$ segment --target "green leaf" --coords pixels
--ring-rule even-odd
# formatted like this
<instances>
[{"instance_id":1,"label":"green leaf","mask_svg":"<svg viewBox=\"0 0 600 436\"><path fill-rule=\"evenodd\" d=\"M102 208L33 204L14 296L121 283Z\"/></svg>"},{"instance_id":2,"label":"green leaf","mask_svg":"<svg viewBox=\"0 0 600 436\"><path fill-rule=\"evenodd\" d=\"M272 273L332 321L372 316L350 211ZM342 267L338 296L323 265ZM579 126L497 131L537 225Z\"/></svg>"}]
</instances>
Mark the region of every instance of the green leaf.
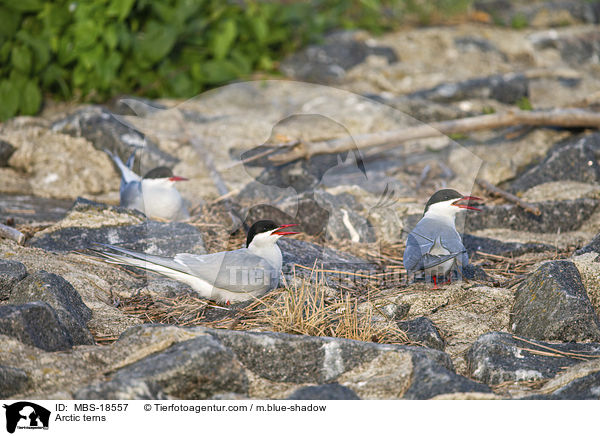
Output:
<instances>
[{"instance_id":1,"label":"green leaf","mask_svg":"<svg viewBox=\"0 0 600 436\"><path fill-rule=\"evenodd\" d=\"M177 38L177 33L174 27L167 25L162 25L156 21L150 21L143 32L138 33L137 38L137 44L138 48L136 55L152 63L154 63L164 58L172 50Z\"/></svg>"},{"instance_id":2,"label":"green leaf","mask_svg":"<svg viewBox=\"0 0 600 436\"><path fill-rule=\"evenodd\" d=\"M117 17L119 21L123 21L129 14L136 0L112 0L106 12L108 16Z\"/></svg>"},{"instance_id":3,"label":"green leaf","mask_svg":"<svg viewBox=\"0 0 600 436\"><path fill-rule=\"evenodd\" d=\"M19 106L19 91L9 80L4 80L0 82L0 120L5 120L15 115Z\"/></svg>"},{"instance_id":4,"label":"green leaf","mask_svg":"<svg viewBox=\"0 0 600 436\"><path fill-rule=\"evenodd\" d=\"M20 109L22 114L31 115L36 114L39 110L41 105L42 99L41 92L38 85L33 81L29 81L25 84L21 98L20 105Z\"/></svg>"},{"instance_id":5,"label":"green leaf","mask_svg":"<svg viewBox=\"0 0 600 436\"><path fill-rule=\"evenodd\" d=\"M98 24L92 20L90 19L80 22L76 22L72 28L75 45L75 49L85 49L94 45L101 30Z\"/></svg>"},{"instance_id":6,"label":"green leaf","mask_svg":"<svg viewBox=\"0 0 600 436\"><path fill-rule=\"evenodd\" d=\"M11 10L5 7L0 6L0 36L10 37L14 35L18 28L21 20L21 15L19 12Z\"/></svg>"},{"instance_id":7,"label":"green leaf","mask_svg":"<svg viewBox=\"0 0 600 436\"><path fill-rule=\"evenodd\" d=\"M103 45L98 44L80 54L79 59L80 64L82 64L85 69L90 70L94 69L97 65L104 61L105 51Z\"/></svg>"},{"instance_id":8,"label":"green leaf","mask_svg":"<svg viewBox=\"0 0 600 436\"><path fill-rule=\"evenodd\" d=\"M106 43L109 50L113 50L116 48L119 39L118 34L117 28L113 23L105 28L103 35L103 37Z\"/></svg>"},{"instance_id":9,"label":"green leaf","mask_svg":"<svg viewBox=\"0 0 600 436\"><path fill-rule=\"evenodd\" d=\"M12 49L11 58L12 63L15 68L24 74L28 75L30 71L32 62L32 54L28 47L17 45Z\"/></svg>"},{"instance_id":10,"label":"green leaf","mask_svg":"<svg viewBox=\"0 0 600 436\"><path fill-rule=\"evenodd\" d=\"M237 35L237 29L235 21L232 19L226 19L219 27L218 31L213 35L212 46L214 57L218 60L225 58Z\"/></svg>"},{"instance_id":11,"label":"green leaf","mask_svg":"<svg viewBox=\"0 0 600 436\"><path fill-rule=\"evenodd\" d=\"M20 0L7 2L4 4L11 9L16 11L29 12L33 12L41 10L43 6L43 2L40 0Z\"/></svg>"},{"instance_id":12,"label":"green leaf","mask_svg":"<svg viewBox=\"0 0 600 436\"><path fill-rule=\"evenodd\" d=\"M41 36L37 37L31 35L21 30L17 34L17 39L23 42L33 49L34 58L33 61L33 68L34 72L39 72L47 65L50 60L50 52L49 41L45 38Z\"/></svg>"},{"instance_id":13,"label":"green leaf","mask_svg":"<svg viewBox=\"0 0 600 436\"><path fill-rule=\"evenodd\" d=\"M236 78L237 74L235 65L226 60L212 60L204 63L203 68L203 74L205 83L214 85L221 84Z\"/></svg>"}]
</instances>

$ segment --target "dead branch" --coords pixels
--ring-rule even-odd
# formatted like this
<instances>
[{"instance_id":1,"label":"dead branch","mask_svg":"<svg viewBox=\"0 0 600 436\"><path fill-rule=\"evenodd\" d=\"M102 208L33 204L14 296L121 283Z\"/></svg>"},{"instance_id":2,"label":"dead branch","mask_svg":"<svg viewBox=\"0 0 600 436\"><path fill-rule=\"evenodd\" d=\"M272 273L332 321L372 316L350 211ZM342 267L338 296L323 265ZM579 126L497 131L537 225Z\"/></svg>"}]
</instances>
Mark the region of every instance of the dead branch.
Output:
<instances>
[{"instance_id":1,"label":"dead branch","mask_svg":"<svg viewBox=\"0 0 600 436\"><path fill-rule=\"evenodd\" d=\"M18 230L12 227L4 225L5 224L0 224L0 237L12 240L16 242L20 245L24 243L26 236Z\"/></svg>"},{"instance_id":2,"label":"dead branch","mask_svg":"<svg viewBox=\"0 0 600 436\"><path fill-rule=\"evenodd\" d=\"M506 191L501 189L487 181L483 179L477 179L476 183L491 194L501 197L512 203L516 204L525 210L537 216L541 215L540 209L533 205Z\"/></svg>"},{"instance_id":3,"label":"dead branch","mask_svg":"<svg viewBox=\"0 0 600 436\"><path fill-rule=\"evenodd\" d=\"M276 148L269 158L274 164L280 165L302 158L307 159L314 155L344 152L357 148L362 149L381 145L380 150L397 147L400 143L411 140L484 130L488 130L518 125L568 127L566 128L585 127L600 128L600 113L579 109L556 109L547 111L529 111L517 110L501 113L484 115L460 119L437 122L426 125L408 127L397 130L363 134L314 142L301 142L285 153L277 153Z\"/></svg>"}]
</instances>

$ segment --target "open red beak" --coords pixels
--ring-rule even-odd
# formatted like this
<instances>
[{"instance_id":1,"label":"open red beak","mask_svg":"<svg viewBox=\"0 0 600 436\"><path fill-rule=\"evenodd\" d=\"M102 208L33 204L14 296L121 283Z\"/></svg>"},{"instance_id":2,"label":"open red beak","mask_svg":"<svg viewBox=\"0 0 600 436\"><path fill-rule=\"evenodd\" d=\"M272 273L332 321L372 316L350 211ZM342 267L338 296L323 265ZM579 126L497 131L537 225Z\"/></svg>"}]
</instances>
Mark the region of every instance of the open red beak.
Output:
<instances>
[{"instance_id":1,"label":"open red beak","mask_svg":"<svg viewBox=\"0 0 600 436\"><path fill-rule=\"evenodd\" d=\"M452 205L459 207L459 208L473 210L477 211L481 211L481 209L471 206L462 204L458 204L458 202L463 201L482 201L482 199L478 197L470 196L465 196L460 199L459 199L452 203Z\"/></svg>"},{"instance_id":2,"label":"open red beak","mask_svg":"<svg viewBox=\"0 0 600 436\"><path fill-rule=\"evenodd\" d=\"M169 181L177 182L178 181L188 181L188 179L183 177L175 176L173 176L169 178Z\"/></svg>"},{"instance_id":3,"label":"open red beak","mask_svg":"<svg viewBox=\"0 0 600 436\"><path fill-rule=\"evenodd\" d=\"M287 224L279 227L274 231L271 233L274 234L283 236L286 235L291 235L300 233L301 232L286 231L282 231L282 229L288 228L293 226L297 226L299 224Z\"/></svg>"}]
</instances>

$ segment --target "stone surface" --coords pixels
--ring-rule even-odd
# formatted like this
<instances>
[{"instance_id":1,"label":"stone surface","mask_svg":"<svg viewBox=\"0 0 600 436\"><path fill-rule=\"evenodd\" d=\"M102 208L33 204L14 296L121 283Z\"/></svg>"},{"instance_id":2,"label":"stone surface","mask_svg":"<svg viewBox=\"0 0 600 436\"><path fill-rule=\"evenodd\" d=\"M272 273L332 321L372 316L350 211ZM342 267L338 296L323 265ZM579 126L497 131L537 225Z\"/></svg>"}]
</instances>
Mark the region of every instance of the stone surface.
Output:
<instances>
[{"instance_id":1,"label":"stone surface","mask_svg":"<svg viewBox=\"0 0 600 436\"><path fill-rule=\"evenodd\" d=\"M518 338L508 333L496 332L490 332L481 336L476 340L468 351L467 356L469 376L477 380L490 385L495 385L509 381L525 381L550 379L568 368L581 362L580 357L597 355L600 350L600 343L580 343L558 344Z\"/></svg>"},{"instance_id":2,"label":"stone surface","mask_svg":"<svg viewBox=\"0 0 600 436\"><path fill-rule=\"evenodd\" d=\"M65 133L73 136L86 138L99 151L106 149L118 155L124 163L127 160L134 147L144 147L137 164L134 168L141 175L158 166L172 166L177 163L177 159L157 147L155 143L121 117L116 116L101 106L88 106L74 112L65 118L55 122L52 126L53 130Z\"/></svg>"},{"instance_id":3,"label":"stone surface","mask_svg":"<svg viewBox=\"0 0 600 436\"><path fill-rule=\"evenodd\" d=\"M3 140L0 140L0 167L5 167L9 166L8 162L15 150L14 146L8 142Z\"/></svg>"},{"instance_id":4,"label":"stone surface","mask_svg":"<svg viewBox=\"0 0 600 436\"><path fill-rule=\"evenodd\" d=\"M353 272L360 271L377 270L376 266L364 259L337 250L298 239L286 238L282 238L277 242L282 252L283 261L282 271L287 280L291 280L294 276L301 277L310 275L311 271L315 265L319 268L328 270ZM339 277L329 273L325 278L328 285L335 288L340 282ZM306 267L305 268L295 267L296 264Z\"/></svg>"},{"instance_id":5,"label":"stone surface","mask_svg":"<svg viewBox=\"0 0 600 436\"><path fill-rule=\"evenodd\" d=\"M34 302L21 305L0 305L0 334L13 337L26 344L31 345L48 351L65 350L72 347L73 341L68 331L60 321L56 313L52 307L46 303L40 302Z\"/></svg>"},{"instance_id":6,"label":"stone surface","mask_svg":"<svg viewBox=\"0 0 600 436\"><path fill-rule=\"evenodd\" d=\"M470 392L491 393L491 389L487 386L464 377L433 361L424 359L420 356L412 356L414 369L411 379L411 383L403 398L406 399L428 399L443 394L461 392Z\"/></svg>"},{"instance_id":7,"label":"stone surface","mask_svg":"<svg viewBox=\"0 0 600 436\"><path fill-rule=\"evenodd\" d=\"M510 188L513 192L523 192L537 185L549 182L566 180L596 184L600 181L600 166L596 157L600 151L600 134L595 133L581 137L569 138L556 144L548 153L545 159L540 163L521 175L511 183Z\"/></svg>"},{"instance_id":8,"label":"stone surface","mask_svg":"<svg viewBox=\"0 0 600 436\"><path fill-rule=\"evenodd\" d=\"M535 243L525 243L500 241L492 238L480 237L468 234L462 234L463 244L467 250L470 258L472 259L476 251L499 256L510 257L517 257L527 253L533 253L549 251L554 251L555 247L547 244Z\"/></svg>"},{"instance_id":9,"label":"stone surface","mask_svg":"<svg viewBox=\"0 0 600 436\"><path fill-rule=\"evenodd\" d=\"M0 365L0 394L3 399L5 399L21 392L29 387L29 379L26 373L22 370L18 368L8 366Z\"/></svg>"},{"instance_id":10,"label":"stone surface","mask_svg":"<svg viewBox=\"0 0 600 436\"><path fill-rule=\"evenodd\" d=\"M257 205L250 208L244 215L247 223L251 223L261 219L272 219L278 222L289 222L299 224L301 231L310 235L323 236L327 239L337 241L347 240L354 242L375 242L375 233L371 224L357 212L362 208L351 194L344 193L337 195L333 195L321 190L316 190L310 193L305 193L299 196L288 197L283 200L270 204Z\"/></svg>"},{"instance_id":11,"label":"stone surface","mask_svg":"<svg viewBox=\"0 0 600 436\"><path fill-rule=\"evenodd\" d=\"M29 245L50 251L59 252L79 250L93 247L93 243L116 244L121 244L130 249L161 255L173 255L183 252L202 254L206 252L201 233L194 227L188 224L176 222L165 223L154 221L143 221L144 215L138 212L118 207L110 206L81 199L76 202L66 219L42 232L38 233L29 241Z\"/></svg>"},{"instance_id":12,"label":"stone surface","mask_svg":"<svg viewBox=\"0 0 600 436\"><path fill-rule=\"evenodd\" d=\"M600 233L599 233L587 244L574 252L574 255L581 255L592 252L599 253L600 255Z\"/></svg>"},{"instance_id":13,"label":"stone surface","mask_svg":"<svg viewBox=\"0 0 600 436\"><path fill-rule=\"evenodd\" d=\"M360 34L355 32L336 32L326 38L323 44L311 46L291 56L282 63L281 68L284 73L298 80L320 83L334 83L346 75L347 70L362 62L369 56L373 55L385 58L389 64L398 61L395 51L388 47L369 45L359 39Z\"/></svg>"},{"instance_id":14,"label":"stone surface","mask_svg":"<svg viewBox=\"0 0 600 436\"><path fill-rule=\"evenodd\" d=\"M443 351L445 346L445 342L435 324L429 319L425 317L419 317L408 321L401 321L397 323L399 328L405 332L408 336L409 340L413 341L425 346Z\"/></svg>"},{"instance_id":15,"label":"stone surface","mask_svg":"<svg viewBox=\"0 0 600 436\"><path fill-rule=\"evenodd\" d=\"M548 26L565 26L566 24L581 23L597 23L599 19L597 2L585 2L564 0L537 2L523 2L516 0L477 0L474 4L475 10L481 11L487 13L496 21L502 24L517 26L519 22L529 26L543 27Z\"/></svg>"},{"instance_id":16,"label":"stone surface","mask_svg":"<svg viewBox=\"0 0 600 436\"><path fill-rule=\"evenodd\" d=\"M330 383L316 386L308 386L300 388L293 392L287 399L290 400L358 400L360 399L353 390L349 388L336 383Z\"/></svg>"},{"instance_id":17,"label":"stone surface","mask_svg":"<svg viewBox=\"0 0 600 436\"><path fill-rule=\"evenodd\" d=\"M159 398L165 396L169 398L196 399L205 399L224 392L246 393L248 388L248 380L241 365L236 359L233 353L208 334L190 340L178 343L161 352L147 357L117 371L108 381L84 387L75 394L75 399L142 399L142 396L129 397L137 389L147 387L145 394L152 398Z\"/></svg>"},{"instance_id":18,"label":"stone surface","mask_svg":"<svg viewBox=\"0 0 600 436\"><path fill-rule=\"evenodd\" d=\"M475 78L453 83L444 83L433 88L419 91L409 94L408 97L425 99L437 102L445 102L458 101L472 99L493 99L506 104L514 104L523 98L529 97L528 86L529 80L524 74L512 73L504 75L497 74L487 77Z\"/></svg>"},{"instance_id":19,"label":"stone surface","mask_svg":"<svg viewBox=\"0 0 600 436\"><path fill-rule=\"evenodd\" d=\"M48 303L55 311L61 324L66 328L75 345L88 344L94 344L93 338L87 327L87 322L92 318L92 312L83 302L79 294L70 283L60 276L43 270L29 274L13 288L8 302L15 305L39 301Z\"/></svg>"},{"instance_id":20,"label":"stone surface","mask_svg":"<svg viewBox=\"0 0 600 436\"><path fill-rule=\"evenodd\" d=\"M575 265L569 261L551 261L542 265L523 282L516 291L514 305L511 311L510 328L515 334L539 340L578 341L587 340L600 341L600 327L598 320L582 282L580 274Z\"/></svg>"},{"instance_id":21,"label":"stone surface","mask_svg":"<svg viewBox=\"0 0 600 436\"><path fill-rule=\"evenodd\" d=\"M34 223L53 223L62 219L74 202L69 200L45 198L27 195L12 195L0 194L0 220L13 219L15 224Z\"/></svg>"},{"instance_id":22,"label":"stone surface","mask_svg":"<svg viewBox=\"0 0 600 436\"><path fill-rule=\"evenodd\" d=\"M572 200L558 201L551 201L533 204L541 210L541 215L537 216L524 210L519 206L510 204L487 206L481 206L482 212L477 214L470 214L465 220L465 231L472 231L493 228L503 228L515 230L524 230L536 233L555 233L559 230L563 232L579 229L586 220L590 218L597 208L600 201L596 199L586 198Z\"/></svg>"},{"instance_id":23,"label":"stone surface","mask_svg":"<svg viewBox=\"0 0 600 436\"><path fill-rule=\"evenodd\" d=\"M11 260L0 259L0 300L4 300L8 299L14 285L27 276L27 270L24 264L17 261Z\"/></svg>"}]
</instances>

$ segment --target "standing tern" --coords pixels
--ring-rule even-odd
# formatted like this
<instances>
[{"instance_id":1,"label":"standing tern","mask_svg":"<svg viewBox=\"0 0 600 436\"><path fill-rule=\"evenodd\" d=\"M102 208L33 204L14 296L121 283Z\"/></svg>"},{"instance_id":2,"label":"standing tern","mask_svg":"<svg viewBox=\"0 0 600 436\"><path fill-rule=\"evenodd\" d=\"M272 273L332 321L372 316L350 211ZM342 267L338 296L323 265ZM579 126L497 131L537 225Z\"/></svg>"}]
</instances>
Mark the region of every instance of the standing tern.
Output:
<instances>
[{"instance_id":1,"label":"standing tern","mask_svg":"<svg viewBox=\"0 0 600 436\"><path fill-rule=\"evenodd\" d=\"M133 166L135 153L135 149L124 165L119 156L107 150L104 150L115 162L122 175L120 187L120 205L127 208L139 210L149 217L163 219L172 221L177 220L183 220L189 218L189 213L181 195L174 185L175 182L188 180L185 178L173 175L171 169L162 166L153 169L141 177L132 170Z\"/></svg>"},{"instance_id":2,"label":"standing tern","mask_svg":"<svg viewBox=\"0 0 600 436\"><path fill-rule=\"evenodd\" d=\"M409 235L407 241L403 259L404 266L410 276L419 271L424 271L426 279L433 277L434 288L437 288L437 278L446 276L448 272L456 271L462 275L462 268L468 265L468 256L460 235L457 231L455 225L455 217L460 210L464 209L480 211L480 209L469 205L462 204L458 202L471 200L480 201L479 197L465 196L452 189L442 189L433 194L426 205L423 217Z\"/></svg>"},{"instance_id":3,"label":"standing tern","mask_svg":"<svg viewBox=\"0 0 600 436\"><path fill-rule=\"evenodd\" d=\"M135 266L143 269L161 274L189 285L201 296L214 301L227 303L246 301L262 295L278 286L282 265L282 254L276 242L281 236L299 233L284 230L297 224L278 225L269 220L262 220L254 223L248 231L246 247L235 250L203 255L180 253L171 258L143 253L107 244L100 244L103 249L93 249L110 263Z\"/></svg>"}]
</instances>

